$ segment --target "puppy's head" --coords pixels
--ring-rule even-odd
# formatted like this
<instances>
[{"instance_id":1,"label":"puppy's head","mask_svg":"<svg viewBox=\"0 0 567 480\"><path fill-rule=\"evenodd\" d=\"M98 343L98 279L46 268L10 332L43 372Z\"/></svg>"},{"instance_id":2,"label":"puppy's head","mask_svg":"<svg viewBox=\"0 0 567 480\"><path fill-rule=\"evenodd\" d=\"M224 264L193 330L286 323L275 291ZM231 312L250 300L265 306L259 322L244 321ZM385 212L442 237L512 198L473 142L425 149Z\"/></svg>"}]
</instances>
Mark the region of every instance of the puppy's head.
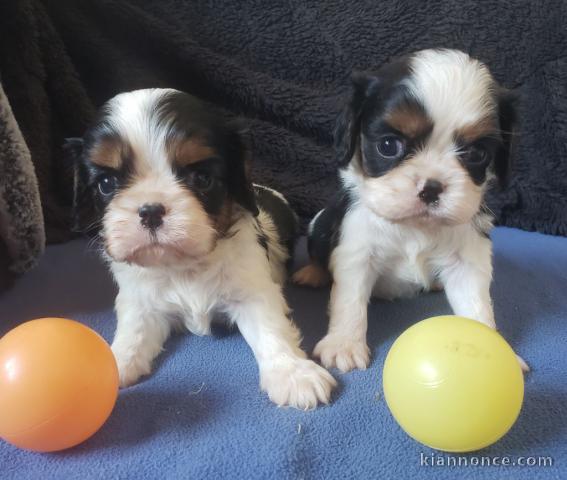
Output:
<instances>
[{"instance_id":1,"label":"puppy's head","mask_svg":"<svg viewBox=\"0 0 567 480\"><path fill-rule=\"evenodd\" d=\"M247 210L256 216L257 210L251 184L246 175L246 150L239 132L190 95L174 90L149 89L120 94L103 106L99 118L82 139L69 139L66 148L75 160L75 193L74 212L76 228L84 231L100 226L106 252L114 261L134 263L143 266L168 266L198 260L213 249L218 238L224 234L237 214Z\"/></svg>"},{"instance_id":2,"label":"puppy's head","mask_svg":"<svg viewBox=\"0 0 567 480\"><path fill-rule=\"evenodd\" d=\"M504 183L507 174L511 134L516 119L512 96L498 86L485 65L462 52L451 50L424 50L392 62L373 74L354 74L352 96L337 122L336 145L338 159L347 186L357 189L362 202L378 215L395 222L416 221L435 222L452 225L468 222L479 209L486 183L495 175Z\"/></svg>"}]
</instances>

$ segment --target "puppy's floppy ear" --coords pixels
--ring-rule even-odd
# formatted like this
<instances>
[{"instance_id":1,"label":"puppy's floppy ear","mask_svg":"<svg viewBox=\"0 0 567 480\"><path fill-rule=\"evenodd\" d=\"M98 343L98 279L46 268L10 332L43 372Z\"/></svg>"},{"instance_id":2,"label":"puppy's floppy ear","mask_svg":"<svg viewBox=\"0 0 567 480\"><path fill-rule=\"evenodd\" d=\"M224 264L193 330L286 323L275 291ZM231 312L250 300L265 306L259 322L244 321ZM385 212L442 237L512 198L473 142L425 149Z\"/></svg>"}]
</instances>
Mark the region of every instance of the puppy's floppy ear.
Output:
<instances>
[{"instance_id":1,"label":"puppy's floppy ear","mask_svg":"<svg viewBox=\"0 0 567 480\"><path fill-rule=\"evenodd\" d=\"M234 121L228 125L229 130L227 138L229 154L227 185L229 193L234 200L257 217L259 212L257 206L252 183L250 179L250 154L246 139L247 133L240 122Z\"/></svg>"},{"instance_id":2,"label":"puppy's floppy ear","mask_svg":"<svg viewBox=\"0 0 567 480\"><path fill-rule=\"evenodd\" d=\"M63 145L64 160L73 172L73 178L74 182L73 189L73 201L71 213L72 217L71 228L73 232L82 233L87 233L92 227L95 216L94 202L92 196L88 183L88 171L83 159L84 143L83 138L67 138Z\"/></svg>"},{"instance_id":3,"label":"puppy's floppy ear","mask_svg":"<svg viewBox=\"0 0 567 480\"><path fill-rule=\"evenodd\" d=\"M360 72L354 72L351 78L352 85L350 95L337 119L335 128L334 139L335 150L339 167L344 167L348 165L355 152L360 132L360 124L362 111L367 97L377 89L379 84L379 79L375 76L371 74Z\"/></svg>"},{"instance_id":4,"label":"puppy's floppy ear","mask_svg":"<svg viewBox=\"0 0 567 480\"><path fill-rule=\"evenodd\" d=\"M494 163L494 171L501 187L506 187L511 164L511 152L513 145L513 141L517 120L517 112L518 96L512 92L501 88L497 93L498 110L499 126L502 139L502 143L495 156Z\"/></svg>"}]
</instances>

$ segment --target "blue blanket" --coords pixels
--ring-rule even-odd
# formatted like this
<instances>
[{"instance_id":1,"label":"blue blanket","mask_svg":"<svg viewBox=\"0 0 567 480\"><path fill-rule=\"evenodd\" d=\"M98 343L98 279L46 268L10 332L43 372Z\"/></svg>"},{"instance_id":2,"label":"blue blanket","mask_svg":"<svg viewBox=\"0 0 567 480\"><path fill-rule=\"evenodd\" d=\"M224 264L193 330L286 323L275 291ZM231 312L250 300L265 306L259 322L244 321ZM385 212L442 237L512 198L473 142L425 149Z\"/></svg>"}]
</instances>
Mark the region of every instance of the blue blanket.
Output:
<instances>
[{"instance_id":1,"label":"blue blanket","mask_svg":"<svg viewBox=\"0 0 567 480\"><path fill-rule=\"evenodd\" d=\"M373 352L373 361L368 371L337 375L340 385L331 405L309 412L274 407L258 389L258 372L251 352L238 332L219 327L213 338L182 335L172 338L157 362L154 373L139 384L121 392L112 416L97 434L79 447L55 454L39 454L22 451L0 441L0 479L86 479L267 478L330 479L334 478L529 479L567 478L567 239L503 228L493 230L495 245L495 280L493 291L497 322L504 335L533 368L526 378L525 402L519 420L506 437L493 446L475 454L463 455L460 467L446 466L454 456L433 451L413 441L395 424L385 404L381 389L381 368L390 345L403 330L422 318L451 312L443 294L435 293L392 303L374 302L370 307L369 343ZM103 265L81 240L49 248L38 268L28 274L10 291L0 296L0 335L24 320L45 316L64 316L84 321L110 341L115 323L112 307L115 288ZM316 291L289 287L289 300L305 336L304 345L309 351L325 331L328 290ZM554 463L550 466L476 466L471 464L505 456L512 462ZM304 248L301 244L298 263L304 262Z\"/></svg>"}]
</instances>

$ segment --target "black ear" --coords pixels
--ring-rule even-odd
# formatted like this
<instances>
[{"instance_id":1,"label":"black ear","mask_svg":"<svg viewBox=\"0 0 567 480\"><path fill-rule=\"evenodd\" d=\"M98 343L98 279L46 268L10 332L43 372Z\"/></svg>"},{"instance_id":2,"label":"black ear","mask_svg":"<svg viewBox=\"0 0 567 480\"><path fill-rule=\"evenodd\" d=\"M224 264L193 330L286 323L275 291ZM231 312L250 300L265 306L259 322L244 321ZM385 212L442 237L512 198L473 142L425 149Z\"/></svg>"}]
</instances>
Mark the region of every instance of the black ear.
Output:
<instances>
[{"instance_id":1,"label":"black ear","mask_svg":"<svg viewBox=\"0 0 567 480\"><path fill-rule=\"evenodd\" d=\"M240 123L233 122L229 125L228 142L229 154L228 171L228 190L230 195L236 202L249 211L256 217L259 213L249 172L250 164L250 155L246 140L246 134Z\"/></svg>"},{"instance_id":2,"label":"black ear","mask_svg":"<svg viewBox=\"0 0 567 480\"><path fill-rule=\"evenodd\" d=\"M343 108L336 121L334 138L335 150L339 167L344 167L348 165L355 152L360 132L360 121L365 102L368 96L377 89L379 82L378 78L368 73L354 72L351 79L352 85L349 95Z\"/></svg>"},{"instance_id":3,"label":"black ear","mask_svg":"<svg viewBox=\"0 0 567 480\"><path fill-rule=\"evenodd\" d=\"M518 96L507 90L501 89L498 93L498 108L499 126L502 139L502 143L496 154L494 161L494 170L499 183L502 188L507 185L511 163L511 153L517 120L517 110Z\"/></svg>"},{"instance_id":4,"label":"black ear","mask_svg":"<svg viewBox=\"0 0 567 480\"><path fill-rule=\"evenodd\" d=\"M71 228L73 232L82 233L87 233L94 228L95 211L93 198L88 183L89 178L88 171L83 159L84 142L82 138L67 138L63 145L64 160L73 173L73 201L71 213L72 217Z\"/></svg>"},{"instance_id":5,"label":"black ear","mask_svg":"<svg viewBox=\"0 0 567 480\"><path fill-rule=\"evenodd\" d=\"M72 137L74 138L66 138L63 144L64 160L69 163L70 166L74 166L78 164L82 156L84 146L84 142L82 138Z\"/></svg>"}]
</instances>

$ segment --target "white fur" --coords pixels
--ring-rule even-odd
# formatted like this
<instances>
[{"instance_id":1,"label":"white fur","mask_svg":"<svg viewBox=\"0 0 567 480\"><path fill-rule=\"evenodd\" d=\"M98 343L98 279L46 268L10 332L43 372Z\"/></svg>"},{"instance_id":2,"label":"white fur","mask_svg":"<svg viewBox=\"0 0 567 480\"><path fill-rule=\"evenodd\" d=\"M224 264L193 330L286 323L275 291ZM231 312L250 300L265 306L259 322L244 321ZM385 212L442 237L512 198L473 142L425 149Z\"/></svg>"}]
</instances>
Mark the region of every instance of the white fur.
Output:
<instances>
[{"instance_id":1,"label":"white fur","mask_svg":"<svg viewBox=\"0 0 567 480\"><path fill-rule=\"evenodd\" d=\"M423 149L384 175L374 178L365 176L358 167L358 153L341 175L343 183L352 193L354 203L344 217L339 241L331 256L329 265L334 281L331 292L329 332L316 346L314 352L326 367L337 367L343 371L368 367L370 356L366 342L368 301L372 295L388 299L411 296L442 284L454 313L477 320L492 328L496 328L489 290L492 278L491 241L478 232L490 230L491 222L487 215L478 214L484 192L484 185L476 186L458 160L454 136L457 129L494 115L493 80L485 66L461 52L445 50L428 50L416 53L411 62L412 75L405 82L415 97L423 103L435 126ZM444 189L435 205L427 205L417 197L427 178L440 181ZM523 369L528 368L520 359Z\"/></svg>"},{"instance_id":2,"label":"white fur","mask_svg":"<svg viewBox=\"0 0 567 480\"><path fill-rule=\"evenodd\" d=\"M180 322L191 332L198 335L208 334L214 312L225 312L236 323L255 355L259 365L261 386L275 403L305 409L314 407L319 402L328 403L335 381L324 369L308 359L299 346L300 334L288 317L289 309L283 297L280 285L273 280L274 275L281 278L280 272L274 274L263 248L257 243L251 217L245 216L234 226L235 235L219 241L216 248L204 259L198 272L157 268L149 268L117 262L110 263L120 289L116 302L118 325L112 348L117 359L122 386L132 384L141 376L150 372L153 359L158 355L172 327Z\"/></svg>"},{"instance_id":3,"label":"white fur","mask_svg":"<svg viewBox=\"0 0 567 480\"><path fill-rule=\"evenodd\" d=\"M218 239L213 223L194 195L187 191L175 177L167 151L166 136L170 125L155 115L156 102L169 91L152 89L117 95L107 106L113 127L132 148L135 173L130 182L112 198L104 213L102 236L105 246L106 256L119 287L116 305L118 323L112 347L118 366L121 386L130 385L151 371L151 366L174 326L183 326L196 335L208 335L215 312L225 313L236 324L253 351L259 365L260 385L275 403L305 409L314 408L319 402L328 403L335 380L325 369L308 359L300 347L300 333L289 318L290 311L282 293L288 251L279 244L276 228L270 215L261 209L257 218L238 206L233 214L235 222L225 234ZM163 225L151 232L140 224L139 207L147 203L161 203L164 207ZM258 225L266 237L268 252L257 242Z\"/></svg>"},{"instance_id":4,"label":"white fur","mask_svg":"<svg viewBox=\"0 0 567 480\"><path fill-rule=\"evenodd\" d=\"M456 129L475 123L484 118L495 110L494 95L495 83L488 69L485 65L461 51L444 49L432 49L419 51L412 58L410 64L412 74L407 83L416 98L421 100L434 123L435 134L439 137L448 136Z\"/></svg>"},{"instance_id":5,"label":"white fur","mask_svg":"<svg viewBox=\"0 0 567 480\"><path fill-rule=\"evenodd\" d=\"M169 93L176 91L172 89L144 89L123 93L115 96L106 104L110 114L110 118L115 129L120 132L130 145L136 158L136 171L151 171L165 173L169 172L169 164L167 156L167 149L165 144L170 124L166 122L156 122L153 112L157 102Z\"/></svg>"},{"instance_id":6,"label":"white fur","mask_svg":"<svg viewBox=\"0 0 567 480\"><path fill-rule=\"evenodd\" d=\"M479 235L472 224L453 226L434 225L429 228L424 225L396 223L376 216L364 205L359 203L346 214L339 244L332 254L330 264L334 280L331 295L329 333L316 347L315 353L326 367L335 366L344 372L354 368L366 368L369 362L369 353L366 343L367 321L367 305L371 295L389 299L414 295L424 289L430 290L437 280L441 281L455 314L479 320L494 329L495 325L489 291L492 273L490 240Z\"/></svg>"}]
</instances>

